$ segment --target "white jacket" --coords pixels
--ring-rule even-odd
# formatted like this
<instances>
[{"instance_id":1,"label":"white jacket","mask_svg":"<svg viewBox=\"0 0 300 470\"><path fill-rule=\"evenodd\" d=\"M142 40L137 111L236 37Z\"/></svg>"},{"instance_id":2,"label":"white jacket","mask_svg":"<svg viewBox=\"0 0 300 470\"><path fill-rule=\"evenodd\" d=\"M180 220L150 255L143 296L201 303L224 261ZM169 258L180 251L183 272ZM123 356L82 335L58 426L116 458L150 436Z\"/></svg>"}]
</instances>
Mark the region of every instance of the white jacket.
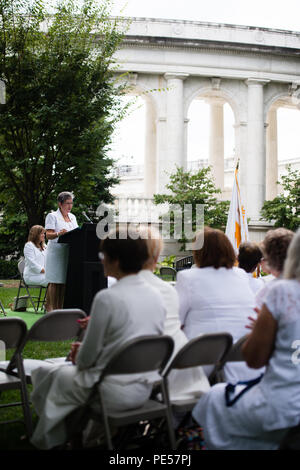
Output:
<instances>
[{"instance_id":1,"label":"white jacket","mask_svg":"<svg viewBox=\"0 0 300 470\"><path fill-rule=\"evenodd\" d=\"M27 284L32 285L41 285L46 286L47 284L45 277L45 272L41 273L42 269L45 269L46 250L41 250L32 242L27 242L24 247L25 266L23 274L24 279Z\"/></svg>"}]
</instances>

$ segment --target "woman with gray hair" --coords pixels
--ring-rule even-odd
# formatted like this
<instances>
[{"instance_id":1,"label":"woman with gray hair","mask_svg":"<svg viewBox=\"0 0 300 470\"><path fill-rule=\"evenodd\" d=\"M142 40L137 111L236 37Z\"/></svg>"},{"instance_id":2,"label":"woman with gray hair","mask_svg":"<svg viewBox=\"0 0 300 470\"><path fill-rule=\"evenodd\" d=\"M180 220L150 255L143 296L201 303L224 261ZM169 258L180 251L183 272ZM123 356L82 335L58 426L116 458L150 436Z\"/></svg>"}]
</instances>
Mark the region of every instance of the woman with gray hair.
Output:
<instances>
[{"instance_id":1,"label":"woman with gray hair","mask_svg":"<svg viewBox=\"0 0 300 470\"><path fill-rule=\"evenodd\" d=\"M58 209L54 212L49 213L46 217L45 226L46 232L46 236L48 240L46 263L46 277L49 284L47 294L49 301L49 310L61 309L63 306L66 270L67 260L66 261L67 254L66 245L57 243L60 236L78 227L75 215L70 212L73 206L73 193L64 191L59 194L57 198L58 205Z\"/></svg>"},{"instance_id":2,"label":"woman with gray hair","mask_svg":"<svg viewBox=\"0 0 300 470\"><path fill-rule=\"evenodd\" d=\"M242 352L248 366L256 369L266 365L266 372L261 379L247 383L240 383L235 386L231 384L217 384L206 394L201 398L193 411L193 415L197 422L203 426L205 441L208 449L251 450L277 450L289 428L299 425L300 407L300 348L300 231L299 228L288 249L283 275L283 279L277 280L269 291L256 321L251 325L252 331L243 345Z\"/></svg>"}]
</instances>

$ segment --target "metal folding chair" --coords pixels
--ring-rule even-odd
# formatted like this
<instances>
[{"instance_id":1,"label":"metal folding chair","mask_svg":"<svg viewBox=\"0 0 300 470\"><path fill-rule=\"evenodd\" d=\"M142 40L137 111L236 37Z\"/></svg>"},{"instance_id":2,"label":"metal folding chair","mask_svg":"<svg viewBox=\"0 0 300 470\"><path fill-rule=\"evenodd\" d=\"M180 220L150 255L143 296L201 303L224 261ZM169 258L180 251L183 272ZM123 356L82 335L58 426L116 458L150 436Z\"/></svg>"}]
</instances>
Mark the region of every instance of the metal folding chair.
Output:
<instances>
[{"instance_id":1,"label":"metal folding chair","mask_svg":"<svg viewBox=\"0 0 300 470\"><path fill-rule=\"evenodd\" d=\"M224 358L230 349L232 344L232 336L228 333L218 333L214 334L207 334L190 340L186 345L181 348L163 373L163 378L167 386L168 376L173 369L182 369L207 365L217 365L223 362ZM177 413L189 412L196 404L200 397L183 400L172 400L171 402L172 410Z\"/></svg>"},{"instance_id":2,"label":"metal folding chair","mask_svg":"<svg viewBox=\"0 0 300 470\"><path fill-rule=\"evenodd\" d=\"M25 289L27 293L27 295L30 301L35 312L36 313L38 313L39 308L44 306L46 298L47 289L48 288L43 286L37 285L28 285L24 280L23 274L25 266L25 262L24 258L21 258L18 263L18 268L20 276L20 280L16 300L16 305L17 305L20 295L21 289ZM31 289L34 288L39 289L39 294L35 296L30 295L30 289Z\"/></svg>"},{"instance_id":3,"label":"metal folding chair","mask_svg":"<svg viewBox=\"0 0 300 470\"><path fill-rule=\"evenodd\" d=\"M88 401L82 409L77 411L79 421L84 415L84 422L80 422L83 428L89 419L97 420L102 422L104 426L105 437L108 449L112 450L113 446L110 428L113 426L118 428L142 421L148 421L163 417L166 421L171 449L175 449L176 446L168 394L168 390L162 379L159 381L163 398L163 402L149 399L143 406L136 409L124 411L114 412L106 410L105 402L102 395L101 386L105 378L110 375L121 374L132 374L156 371L160 374L166 365L172 353L174 345L173 339L168 336L142 336L134 339L123 345L107 365L104 369L99 380L94 386ZM70 423L74 430L74 422L76 422L76 411ZM93 406L97 402L100 406L100 412L96 412Z\"/></svg>"},{"instance_id":4,"label":"metal folding chair","mask_svg":"<svg viewBox=\"0 0 300 470\"><path fill-rule=\"evenodd\" d=\"M245 360L242 354L242 347L246 340L248 336L247 334L239 339L236 343L232 344L232 345L228 352L218 364L216 364L215 368L212 374L216 383L226 382L224 371L224 367L226 363L233 362L241 362L245 361Z\"/></svg>"},{"instance_id":5,"label":"metal folding chair","mask_svg":"<svg viewBox=\"0 0 300 470\"><path fill-rule=\"evenodd\" d=\"M79 309L63 309L61 310L53 310L37 320L28 332L22 348L24 348L29 341L50 342L55 342L71 340L78 341L84 333L84 330L78 325L77 320L85 318L86 316L85 312ZM27 383L31 383L31 374L34 369L43 365L47 362L54 363L63 362L67 360L66 356L58 358L51 358L43 360L33 359L23 359L24 367Z\"/></svg>"},{"instance_id":6,"label":"metal folding chair","mask_svg":"<svg viewBox=\"0 0 300 470\"><path fill-rule=\"evenodd\" d=\"M4 408L16 406L22 406L26 430L28 437L30 437L32 433L32 421L28 395L22 357L21 353L23 344L27 333L27 327L25 322L19 318L10 317L0 319L0 337L1 345L5 347L5 350L12 349L13 353L12 357L10 361L0 361L0 394L4 391L18 389L20 392L21 398L21 402L8 403L0 404L0 408ZM2 422L2 424L14 422L20 420L11 420Z\"/></svg>"},{"instance_id":7,"label":"metal folding chair","mask_svg":"<svg viewBox=\"0 0 300 470\"><path fill-rule=\"evenodd\" d=\"M175 281L176 279L177 272L174 268L170 267L161 267L160 270L160 276L163 277L167 276L168 277L172 276L172 281Z\"/></svg>"}]
</instances>

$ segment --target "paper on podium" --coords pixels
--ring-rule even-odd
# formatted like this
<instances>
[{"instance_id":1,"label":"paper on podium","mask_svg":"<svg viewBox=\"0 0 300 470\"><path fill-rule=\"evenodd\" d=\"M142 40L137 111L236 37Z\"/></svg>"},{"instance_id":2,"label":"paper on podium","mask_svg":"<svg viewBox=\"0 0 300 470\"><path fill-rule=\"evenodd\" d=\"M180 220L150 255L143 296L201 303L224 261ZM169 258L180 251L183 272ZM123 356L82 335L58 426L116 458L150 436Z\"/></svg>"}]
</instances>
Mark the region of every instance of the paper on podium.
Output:
<instances>
[{"instance_id":1,"label":"paper on podium","mask_svg":"<svg viewBox=\"0 0 300 470\"><path fill-rule=\"evenodd\" d=\"M47 251L45 269L46 279L49 283L64 284L66 283L66 279L68 264L69 248L68 244L49 243L47 247Z\"/></svg>"}]
</instances>

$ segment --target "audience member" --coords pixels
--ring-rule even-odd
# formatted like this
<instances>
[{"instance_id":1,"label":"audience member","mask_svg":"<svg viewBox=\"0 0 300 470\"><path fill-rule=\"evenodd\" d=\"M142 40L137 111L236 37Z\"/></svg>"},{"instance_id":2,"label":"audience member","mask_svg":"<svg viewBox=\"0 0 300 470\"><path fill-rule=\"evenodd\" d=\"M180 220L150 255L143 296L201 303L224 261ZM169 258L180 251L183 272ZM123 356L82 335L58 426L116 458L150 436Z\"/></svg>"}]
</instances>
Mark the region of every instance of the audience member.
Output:
<instances>
[{"instance_id":1,"label":"audience member","mask_svg":"<svg viewBox=\"0 0 300 470\"><path fill-rule=\"evenodd\" d=\"M250 242L249 241L240 244L239 248L238 259L238 266L242 269L248 273L248 277L251 288L254 294L264 286L264 282L259 278L253 276L262 258L262 253L259 247L256 243Z\"/></svg>"},{"instance_id":2,"label":"audience member","mask_svg":"<svg viewBox=\"0 0 300 470\"><path fill-rule=\"evenodd\" d=\"M300 364L299 357L300 315L300 230L298 230L288 249L287 259L285 265L283 280L277 280L268 292L256 322L252 325L253 329L243 348L244 357L250 367L259 368L266 365L266 372L259 382L246 385L242 384L235 387L224 384L218 384L211 388L209 392L201 397L193 412L193 416L203 427L207 449L248 450L277 450L281 441L287 432L288 428L299 425L300 407ZM277 269L280 273L281 266L277 265Z\"/></svg>"},{"instance_id":3,"label":"audience member","mask_svg":"<svg viewBox=\"0 0 300 470\"><path fill-rule=\"evenodd\" d=\"M235 342L247 333L246 325L248 321L248 316L253 314L254 302L254 295L250 287L247 275L244 270L234 266L236 259L234 250L230 241L222 231L205 227L204 232L199 232L196 236L196 242L203 237L203 247L193 251L196 268L178 272L176 287L179 295L180 307L179 314L184 331L189 339L207 333L229 332ZM254 372L243 363L225 364L225 379L234 382L254 376ZM206 374L212 369L205 367Z\"/></svg>"},{"instance_id":4,"label":"audience member","mask_svg":"<svg viewBox=\"0 0 300 470\"><path fill-rule=\"evenodd\" d=\"M47 286L47 283L45 275L45 260L46 256L45 233L45 228L39 225L35 225L31 227L29 233L28 240L24 247L24 251L25 265L23 275L25 282L29 285L34 285Z\"/></svg>"},{"instance_id":5,"label":"audience member","mask_svg":"<svg viewBox=\"0 0 300 470\"><path fill-rule=\"evenodd\" d=\"M132 338L145 335L161 335L164 329L165 313L160 294L137 275L148 258L148 248L145 240L128 238L127 234L116 231L101 242L101 254L105 275L115 277L118 281L108 289L104 289L97 293L92 305L90 318L82 344L74 342L71 352L73 365L45 366L32 371L33 392L32 402L39 417L38 423L33 435L32 442L38 448L49 449L63 444L66 440L65 419L71 412L86 401L93 386L99 378L103 369L120 346ZM148 399L152 390L153 381L157 378L156 374L146 373L133 376L117 376L105 378L102 386L103 396L109 410L125 410L138 407Z\"/></svg>"},{"instance_id":6,"label":"audience member","mask_svg":"<svg viewBox=\"0 0 300 470\"><path fill-rule=\"evenodd\" d=\"M283 228L276 228L268 231L261 245L264 260L267 264L270 272L274 277L274 279L266 283L264 287L258 291L255 297L255 303L258 310L262 307L264 300L275 282L281 277L283 270L284 263L289 245L291 243L294 233L290 230Z\"/></svg>"},{"instance_id":7,"label":"audience member","mask_svg":"<svg viewBox=\"0 0 300 470\"><path fill-rule=\"evenodd\" d=\"M163 247L163 242L160 236L159 231L153 228L144 227L140 229L148 244L149 257L139 274L144 280L159 291L163 299L164 305L166 309L166 317L164 329L164 334L169 335L174 339L174 350L171 360L175 355L188 341L186 336L181 329L181 325L179 317L179 303L177 291L172 285L153 274L157 264L159 256ZM202 393L210 388L208 380L201 367L196 368L186 369L171 372L168 377L170 398L173 400L185 400L190 398L199 397Z\"/></svg>"}]
</instances>

